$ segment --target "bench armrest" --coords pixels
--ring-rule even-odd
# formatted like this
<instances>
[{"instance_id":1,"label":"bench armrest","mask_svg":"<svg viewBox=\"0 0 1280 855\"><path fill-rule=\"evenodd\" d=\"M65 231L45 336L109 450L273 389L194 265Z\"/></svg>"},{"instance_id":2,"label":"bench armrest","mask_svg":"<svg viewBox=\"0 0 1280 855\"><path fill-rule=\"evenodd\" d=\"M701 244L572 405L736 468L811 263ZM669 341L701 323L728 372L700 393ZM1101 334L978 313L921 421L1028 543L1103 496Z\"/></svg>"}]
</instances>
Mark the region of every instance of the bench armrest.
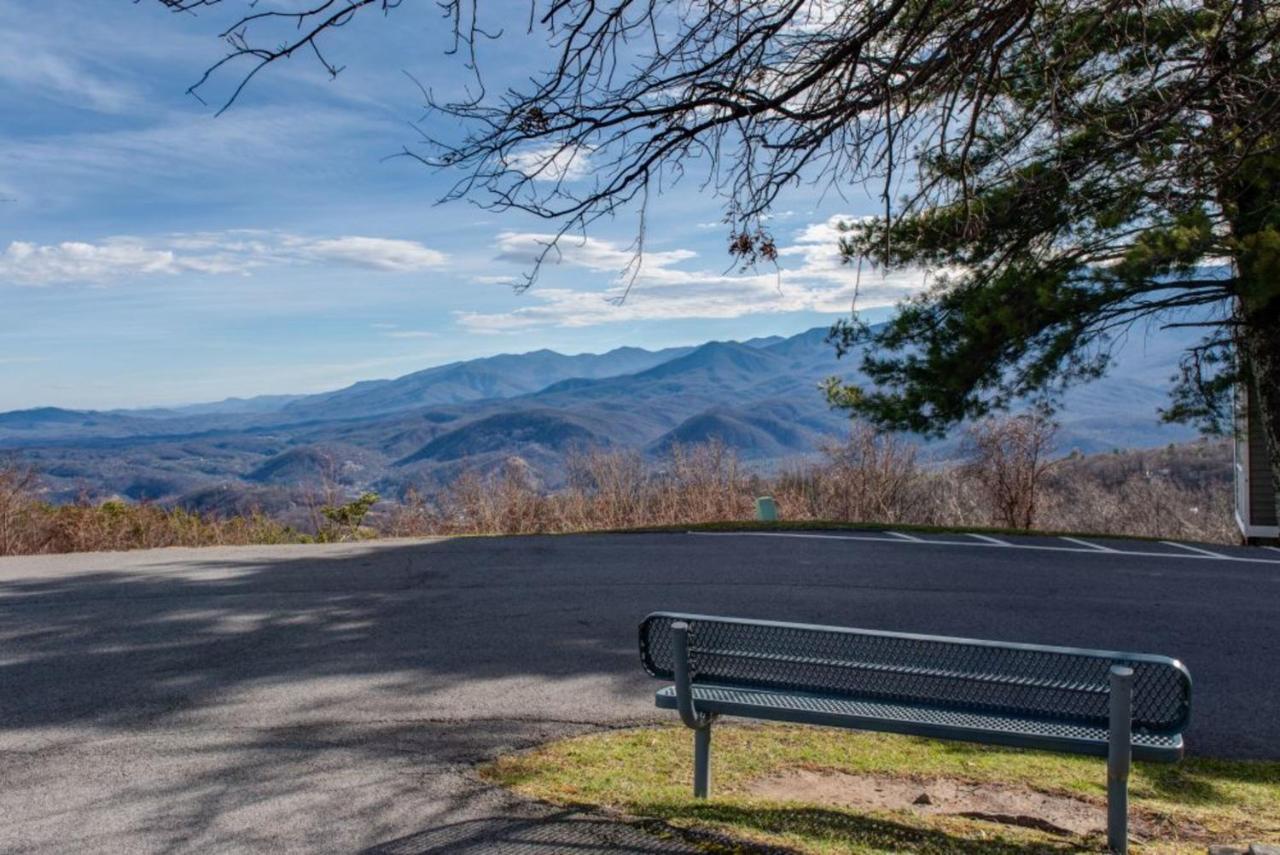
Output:
<instances>
[{"instance_id":1,"label":"bench armrest","mask_svg":"<svg viewBox=\"0 0 1280 855\"><path fill-rule=\"evenodd\" d=\"M673 652L673 671L677 708L682 722L689 728L700 730L709 726L711 718L710 714L700 713L695 706L692 691L688 645L689 625L683 621L677 621L671 625Z\"/></svg>"}]
</instances>

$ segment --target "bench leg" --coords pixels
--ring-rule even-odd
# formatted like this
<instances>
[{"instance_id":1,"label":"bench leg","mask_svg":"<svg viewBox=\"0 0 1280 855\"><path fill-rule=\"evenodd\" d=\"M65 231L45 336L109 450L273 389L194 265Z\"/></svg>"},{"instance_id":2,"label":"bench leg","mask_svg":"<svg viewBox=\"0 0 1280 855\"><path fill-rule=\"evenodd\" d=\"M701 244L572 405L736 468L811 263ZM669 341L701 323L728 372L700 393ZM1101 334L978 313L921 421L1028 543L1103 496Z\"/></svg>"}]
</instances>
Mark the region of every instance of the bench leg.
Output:
<instances>
[{"instance_id":1,"label":"bench leg","mask_svg":"<svg viewBox=\"0 0 1280 855\"><path fill-rule=\"evenodd\" d=\"M694 730L694 798L708 798L710 789L711 724L707 722L704 726Z\"/></svg>"},{"instance_id":2,"label":"bench leg","mask_svg":"<svg viewBox=\"0 0 1280 855\"><path fill-rule=\"evenodd\" d=\"M1128 830L1128 794L1127 789L1132 753L1131 743L1133 670L1127 667L1113 666L1110 673L1110 722L1107 781L1108 801L1107 834L1109 851L1123 855L1127 852Z\"/></svg>"}]
</instances>

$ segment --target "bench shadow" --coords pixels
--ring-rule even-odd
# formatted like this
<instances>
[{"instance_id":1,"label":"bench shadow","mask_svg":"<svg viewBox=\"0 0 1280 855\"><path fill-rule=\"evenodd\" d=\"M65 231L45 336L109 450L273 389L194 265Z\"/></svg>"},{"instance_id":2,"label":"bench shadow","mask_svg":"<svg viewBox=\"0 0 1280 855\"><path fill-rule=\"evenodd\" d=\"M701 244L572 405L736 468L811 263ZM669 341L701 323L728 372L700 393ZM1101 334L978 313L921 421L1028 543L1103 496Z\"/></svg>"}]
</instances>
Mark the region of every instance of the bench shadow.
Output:
<instances>
[{"instance_id":1,"label":"bench shadow","mask_svg":"<svg viewBox=\"0 0 1280 855\"><path fill-rule=\"evenodd\" d=\"M606 851L635 855L676 852L691 853L698 851L668 837L659 837L618 821L602 819L567 810L561 810L544 816L533 818L491 818L451 823L382 843L361 851L361 855L432 855L436 853L502 853L506 855L547 855L565 853Z\"/></svg>"},{"instance_id":2,"label":"bench shadow","mask_svg":"<svg viewBox=\"0 0 1280 855\"><path fill-rule=\"evenodd\" d=\"M854 846L871 850L936 855L1059 855L1082 850L1078 840L1049 843L1018 844L993 840L989 838L975 839L896 822L887 819L815 807L748 807L711 803L701 804L673 803L658 806L656 812L667 818L727 824L771 834L788 834L799 833L826 841L835 847Z\"/></svg>"},{"instance_id":3,"label":"bench shadow","mask_svg":"<svg viewBox=\"0 0 1280 855\"><path fill-rule=\"evenodd\" d=\"M1271 771L1269 779L1261 768L1252 776L1242 768L1243 763L1219 763L1196 758L1177 764L1143 764L1134 766L1141 769L1141 778L1131 782L1131 792L1136 796L1145 795L1144 789L1161 799L1189 804L1211 806L1232 805L1238 800L1223 789L1219 782L1225 780L1240 783L1275 783L1275 772Z\"/></svg>"}]
</instances>

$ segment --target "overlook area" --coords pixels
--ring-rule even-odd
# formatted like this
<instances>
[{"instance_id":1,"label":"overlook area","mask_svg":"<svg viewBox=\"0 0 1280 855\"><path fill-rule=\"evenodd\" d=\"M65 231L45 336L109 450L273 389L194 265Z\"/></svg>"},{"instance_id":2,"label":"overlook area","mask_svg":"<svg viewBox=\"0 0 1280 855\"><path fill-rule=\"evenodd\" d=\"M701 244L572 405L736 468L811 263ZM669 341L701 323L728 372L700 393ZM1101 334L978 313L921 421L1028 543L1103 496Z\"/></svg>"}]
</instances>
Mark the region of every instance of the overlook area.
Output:
<instances>
[{"instance_id":1,"label":"overlook area","mask_svg":"<svg viewBox=\"0 0 1280 855\"><path fill-rule=\"evenodd\" d=\"M739 0L729 3L664 0L0 0L0 740L0 853L172 855L658 855L1278 855L1280 839L1280 0Z\"/></svg>"},{"instance_id":2,"label":"overlook area","mask_svg":"<svg viewBox=\"0 0 1280 855\"><path fill-rule=\"evenodd\" d=\"M639 836L610 820L523 801L477 776L475 763L551 739L655 720L649 680L635 661L635 623L647 611L670 607L950 634L1173 651L1195 670L1196 712L1187 742L1194 756L1276 758L1276 718L1256 714L1280 702L1271 627L1276 622L1280 552L1217 548L1218 558L1174 547L1099 540L1092 547L1027 539L1006 536L1003 547L965 536L830 538L667 534L478 539L326 546L184 550L0 559L0 641L7 652L0 733L4 849L143 849L483 852L521 845L519 852L610 851L624 840L644 851L683 851L672 841Z\"/></svg>"}]
</instances>

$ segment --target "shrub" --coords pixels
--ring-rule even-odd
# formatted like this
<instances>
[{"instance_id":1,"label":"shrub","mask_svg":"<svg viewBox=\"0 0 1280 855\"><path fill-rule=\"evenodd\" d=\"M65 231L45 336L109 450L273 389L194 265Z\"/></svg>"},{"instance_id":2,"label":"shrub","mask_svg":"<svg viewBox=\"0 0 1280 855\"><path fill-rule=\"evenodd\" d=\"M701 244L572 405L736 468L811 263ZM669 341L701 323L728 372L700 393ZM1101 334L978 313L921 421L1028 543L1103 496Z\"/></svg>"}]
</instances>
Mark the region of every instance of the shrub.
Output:
<instances>
[{"instance_id":1,"label":"shrub","mask_svg":"<svg viewBox=\"0 0 1280 855\"><path fill-rule=\"evenodd\" d=\"M997 524L1013 528L1030 529L1035 525L1037 506L1046 475L1055 464L1049 457L1053 450L1057 427L1044 412L1033 412L1002 419L988 418L971 426L967 431L964 446L970 459L966 471L986 493L990 515Z\"/></svg>"},{"instance_id":2,"label":"shrub","mask_svg":"<svg viewBox=\"0 0 1280 855\"><path fill-rule=\"evenodd\" d=\"M324 522L317 528L316 539L320 542L338 542L361 539L368 536L376 536L376 534L361 527L372 508L381 498L376 492L365 492L354 500L338 505L326 504L319 509Z\"/></svg>"},{"instance_id":3,"label":"shrub","mask_svg":"<svg viewBox=\"0 0 1280 855\"><path fill-rule=\"evenodd\" d=\"M53 506L42 501L37 475L13 461L0 466L0 555L183 546L346 541L382 535L403 536L572 532L752 519L754 496L773 494L783 519L974 527L992 521L1013 527L1229 542L1239 539L1231 517L1230 444L1202 442L1166 449L1050 459L1053 431L1047 424L1015 418L976 425L966 446L971 458L960 466L925 466L912 443L854 424L847 441L825 447L821 459L792 466L773 478L750 473L724 444L676 445L652 465L635 451L581 450L569 456L565 489L549 494L523 462L515 458L491 473L466 472L430 495L410 490L402 500L374 510L380 498L372 492L344 502L336 489L312 503L313 538L255 511L221 516L116 500Z\"/></svg>"},{"instance_id":4,"label":"shrub","mask_svg":"<svg viewBox=\"0 0 1280 855\"><path fill-rule=\"evenodd\" d=\"M824 463L790 470L782 475L773 491L783 517L797 519L826 519L850 522L870 521L885 522L917 521L911 518L918 512L924 475L917 461L917 447L895 436L878 432L869 425L855 423L844 443L823 446Z\"/></svg>"}]
</instances>

